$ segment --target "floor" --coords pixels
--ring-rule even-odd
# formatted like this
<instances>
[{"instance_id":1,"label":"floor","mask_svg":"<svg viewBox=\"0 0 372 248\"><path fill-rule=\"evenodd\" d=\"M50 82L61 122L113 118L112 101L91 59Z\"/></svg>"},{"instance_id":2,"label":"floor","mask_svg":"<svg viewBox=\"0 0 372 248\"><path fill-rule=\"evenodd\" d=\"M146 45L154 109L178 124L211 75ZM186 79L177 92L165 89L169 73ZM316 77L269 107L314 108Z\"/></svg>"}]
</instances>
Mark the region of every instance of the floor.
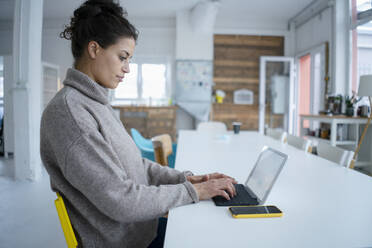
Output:
<instances>
[{"instance_id":1,"label":"floor","mask_svg":"<svg viewBox=\"0 0 372 248\"><path fill-rule=\"evenodd\" d=\"M25 182L15 181L10 177L0 176L0 193L1 197L0 206L0 248L41 248L45 247L62 248L66 248L66 244L55 207L54 202L56 196L51 190L49 184L49 178L47 173L43 170L43 176L41 180L37 182L23 181ZM0 170L4 176L4 172L9 171L9 166L13 166L13 159L5 159L0 157Z\"/></svg>"}]
</instances>

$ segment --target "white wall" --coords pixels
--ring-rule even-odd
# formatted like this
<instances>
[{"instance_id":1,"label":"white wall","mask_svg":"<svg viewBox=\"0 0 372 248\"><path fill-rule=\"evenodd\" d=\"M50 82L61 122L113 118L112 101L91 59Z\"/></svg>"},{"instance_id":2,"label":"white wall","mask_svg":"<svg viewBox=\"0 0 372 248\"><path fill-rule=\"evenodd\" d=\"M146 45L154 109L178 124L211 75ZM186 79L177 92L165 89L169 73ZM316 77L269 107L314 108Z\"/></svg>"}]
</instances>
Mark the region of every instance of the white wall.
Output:
<instances>
[{"instance_id":1,"label":"white wall","mask_svg":"<svg viewBox=\"0 0 372 248\"><path fill-rule=\"evenodd\" d=\"M135 56L142 56L167 57L173 59L174 57L175 43L175 33L174 20L170 19L165 19L161 20L157 19L147 19L132 18L131 21L136 26L139 31L139 39L138 39L135 51ZM62 81L65 77L67 69L73 65L73 58L71 50L70 41L59 37L59 35L64 29L63 25L68 24L69 20L59 19L61 20L44 20L43 37L42 41L43 43L42 57L43 61L59 65L60 67L61 77Z\"/></svg>"},{"instance_id":2,"label":"white wall","mask_svg":"<svg viewBox=\"0 0 372 248\"><path fill-rule=\"evenodd\" d=\"M70 41L63 39L59 37L60 33L64 30L63 25L68 24L68 20L43 20L42 47L42 61L54 64L59 65L60 69L60 73L61 81L63 81L65 77L68 68L72 67L73 62L73 58L70 45Z\"/></svg>"},{"instance_id":3,"label":"white wall","mask_svg":"<svg viewBox=\"0 0 372 248\"><path fill-rule=\"evenodd\" d=\"M330 50L331 52L332 32L332 12L331 8L327 8L329 9L324 10L321 14L316 16L295 30L295 42L296 40L295 49L295 54L301 53L324 42L329 42L330 46Z\"/></svg>"},{"instance_id":4,"label":"white wall","mask_svg":"<svg viewBox=\"0 0 372 248\"><path fill-rule=\"evenodd\" d=\"M159 27L160 28L143 28L139 27L140 31L139 37L137 43L134 56L140 56L169 57L174 58L175 42L175 28L166 28L168 27L163 28Z\"/></svg>"}]
</instances>

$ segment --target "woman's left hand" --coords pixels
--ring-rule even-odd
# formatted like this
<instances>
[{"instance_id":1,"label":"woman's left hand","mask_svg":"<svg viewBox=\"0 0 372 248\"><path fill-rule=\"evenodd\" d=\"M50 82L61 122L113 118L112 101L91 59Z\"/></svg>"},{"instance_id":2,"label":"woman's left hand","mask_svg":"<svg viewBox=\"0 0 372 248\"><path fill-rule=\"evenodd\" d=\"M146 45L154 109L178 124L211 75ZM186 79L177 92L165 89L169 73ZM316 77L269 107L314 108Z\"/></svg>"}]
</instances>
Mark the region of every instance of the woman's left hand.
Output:
<instances>
[{"instance_id":1,"label":"woman's left hand","mask_svg":"<svg viewBox=\"0 0 372 248\"><path fill-rule=\"evenodd\" d=\"M235 184L238 182L233 178L224 174L218 173L217 172L215 173L202 175L190 176L187 177L187 180L193 184L205 182L212 179L228 178L233 180L234 185Z\"/></svg>"}]
</instances>

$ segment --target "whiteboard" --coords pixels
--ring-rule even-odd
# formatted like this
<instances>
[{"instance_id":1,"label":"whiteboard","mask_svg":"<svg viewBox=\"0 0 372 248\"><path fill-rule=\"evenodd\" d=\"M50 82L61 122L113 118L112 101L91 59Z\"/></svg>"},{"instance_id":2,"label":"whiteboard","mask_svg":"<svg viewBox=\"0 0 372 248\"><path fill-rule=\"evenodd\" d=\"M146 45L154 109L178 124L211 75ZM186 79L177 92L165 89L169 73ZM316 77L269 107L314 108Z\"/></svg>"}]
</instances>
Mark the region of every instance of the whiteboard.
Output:
<instances>
[{"instance_id":1,"label":"whiteboard","mask_svg":"<svg viewBox=\"0 0 372 248\"><path fill-rule=\"evenodd\" d=\"M213 62L210 60L176 60L176 98L177 102L185 101L196 102L202 101L205 102L210 102L211 100L213 81Z\"/></svg>"}]
</instances>

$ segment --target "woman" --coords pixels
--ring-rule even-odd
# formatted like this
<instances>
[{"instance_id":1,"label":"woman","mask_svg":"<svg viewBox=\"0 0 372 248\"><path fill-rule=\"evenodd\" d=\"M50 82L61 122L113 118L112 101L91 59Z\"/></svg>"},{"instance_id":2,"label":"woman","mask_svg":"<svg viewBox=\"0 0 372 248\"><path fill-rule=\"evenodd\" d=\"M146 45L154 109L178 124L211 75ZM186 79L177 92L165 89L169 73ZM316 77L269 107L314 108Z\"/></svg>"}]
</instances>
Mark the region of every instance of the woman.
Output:
<instances>
[{"instance_id":1,"label":"woman","mask_svg":"<svg viewBox=\"0 0 372 248\"><path fill-rule=\"evenodd\" d=\"M75 10L69 26L61 33L61 37L71 40L72 53L75 60L73 69L69 69L64 82L64 86L49 103L43 114L41 125L41 157L50 177L52 190L62 193L73 226L77 233L79 245L86 247L147 247L155 238L159 218L172 208L183 205L193 203L219 195L228 199L235 194L234 179L218 173L194 177L191 172L182 172L161 166L146 159L142 159L139 151L110 106L108 100L108 89L115 89L129 71L129 60L133 55L138 34L134 26L129 23L122 8L112 1L88 0Z\"/></svg>"}]
</instances>

